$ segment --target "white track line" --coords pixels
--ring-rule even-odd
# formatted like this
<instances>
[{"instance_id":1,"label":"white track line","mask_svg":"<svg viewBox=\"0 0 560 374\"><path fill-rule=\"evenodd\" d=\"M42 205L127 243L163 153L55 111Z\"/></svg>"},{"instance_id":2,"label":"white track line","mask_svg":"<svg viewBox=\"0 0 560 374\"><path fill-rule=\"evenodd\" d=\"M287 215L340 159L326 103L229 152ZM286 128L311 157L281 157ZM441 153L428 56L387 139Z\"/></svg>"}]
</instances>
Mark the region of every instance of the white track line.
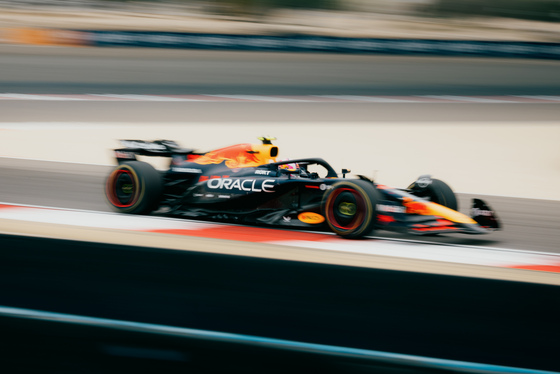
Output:
<instances>
[{"instance_id":1,"label":"white track line","mask_svg":"<svg viewBox=\"0 0 560 374\"><path fill-rule=\"evenodd\" d=\"M299 99L286 97L269 96L259 95L203 95L205 96L221 98L232 99L245 100L249 101L270 102L308 102L312 100Z\"/></svg>"},{"instance_id":2,"label":"white track line","mask_svg":"<svg viewBox=\"0 0 560 374\"><path fill-rule=\"evenodd\" d=\"M167 102L197 102L206 101L203 99L194 99L180 98L161 96L147 95L125 94L89 94L88 96L102 97L118 99L125 100L152 101Z\"/></svg>"},{"instance_id":3,"label":"white track line","mask_svg":"<svg viewBox=\"0 0 560 374\"><path fill-rule=\"evenodd\" d=\"M3 93L5 94L0 94L0 98L16 99L21 100L27 100L48 101L84 101L91 100L84 96L85 97L62 97L43 95L19 94Z\"/></svg>"},{"instance_id":4,"label":"white track line","mask_svg":"<svg viewBox=\"0 0 560 374\"><path fill-rule=\"evenodd\" d=\"M403 242L391 241L383 239L375 242L362 240L358 241L349 241L343 245L338 241L331 240L318 242L310 241L288 241L268 242L272 244L318 249L323 250L395 257L411 259L455 263L486 266L511 267L521 265L549 265L553 263L560 263L560 258L554 255L550 256L528 252L496 251L491 248L480 249L475 247L461 246L436 245L419 241L407 244Z\"/></svg>"},{"instance_id":5,"label":"white track line","mask_svg":"<svg viewBox=\"0 0 560 374\"><path fill-rule=\"evenodd\" d=\"M560 102L560 96L546 96L538 95L536 96L513 96L515 97L531 99L540 100L556 101Z\"/></svg>"},{"instance_id":6,"label":"white track line","mask_svg":"<svg viewBox=\"0 0 560 374\"><path fill-rule=\"evenodd\" d=\"M518 249L502 248L498 247L480 246L469 245L452 243L447 243L428 241L423 241L411 239L393 238L389 238L378 236L368 236L367 239L388 240L394 242L400 242L416 244L427 244L436 246L453 247L461 247L473 249L499 251L519 253L532 254L536 254L541 255L558 257L559 262L560 260L560 253L554 253L538 251L530 251Z\"/></svg>"},{"instance_id":7,"label":"white track line","mask_svg":"<svg viewBox=\"0 0 560 374\"><path fill-rule=\"evenodd\" d=\"M368 102L383 103L416 103L420 101L415 99L411 96L410 100L404 99L398 99L383 97L365 96L343 95L317 95L313 97L337 99L352 101Z\"/></svg>"},{"instance_id":8,"label":"white track line","mask_svg":"<svg viewBox=\"0 0 560 374\"><path fill-rule=\"evenodd\" d=\"M421 97L434 99L447 100L463 102L484 103L513 103L514 101L501 100L484 98L476 97L461 96L447 95L426 95L422 96L418 96Z\"/></svg>"},{"instance_id":9,"label":"white track line","mask_svg":"<svg viewBox=\"0 0 560 374\"><path fill-rule=\"evenodd\" d=\"M515 96L463 96L449 95L387 96L381 96L369 95L365 96L355 95L307 95L301 96L279 95L230 95L218 94L168 95L111 94L74 94L62 95L48 94L40 95L32 94L0 93L0 101L5 100L61 101L102 101L163 102L266 102L292 103L303 102L328 103L336 102L373 103L387 103L452 104L468 102L473 103L481 103L535 104L542 103L551 104L560 103L560 96L542 96L537 95Z\"/></svg>"}]
</instances>

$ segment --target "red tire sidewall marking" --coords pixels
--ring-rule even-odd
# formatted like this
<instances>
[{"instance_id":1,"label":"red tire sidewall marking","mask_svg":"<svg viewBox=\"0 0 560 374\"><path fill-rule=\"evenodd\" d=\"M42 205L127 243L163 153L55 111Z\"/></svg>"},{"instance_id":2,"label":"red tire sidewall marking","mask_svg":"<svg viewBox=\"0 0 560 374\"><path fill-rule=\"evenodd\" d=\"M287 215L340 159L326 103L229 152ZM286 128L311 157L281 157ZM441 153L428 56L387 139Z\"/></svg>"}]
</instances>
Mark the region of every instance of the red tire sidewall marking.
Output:
<instances>
[{"instance_id":1,"label":"red tire sidewall marking","mask_svg":"<svg viewBox=\"0 0 560 374\"><path fill-rule=\"evenodd\" d=\"M114 171L110 176L107 181L106 190L106 194L110 203L118 208L129 208L134 206L138 201L140 193L140 186L138 178L136 173L131 169L127 167L123 167ZM121 174L126 174L129 176L133 183L134 194L131 200L127 204L122 204L118 199L116 195L116 184L118 179Z\"/></svg>"},{"instance_id":2,"label":"red tire sidewall marking","mask_svg":"<svg viewBox=\"0 0 560 374\"><path fill-rule=\"evenodd\" d=\"M325 210L327 217L327 221L337 229L344 231L349 231L353 230L357 228L364 223L365 214L364 211L366 207L365 200L361 193L360 193L354 189L343 187L332 192L327 201ZM353 195L356 200L357 205L357 213L348 226L339 225L335 217L334 212L334 202L336 199L342 192L349 192Z\"/></svg>"}]
</instances>

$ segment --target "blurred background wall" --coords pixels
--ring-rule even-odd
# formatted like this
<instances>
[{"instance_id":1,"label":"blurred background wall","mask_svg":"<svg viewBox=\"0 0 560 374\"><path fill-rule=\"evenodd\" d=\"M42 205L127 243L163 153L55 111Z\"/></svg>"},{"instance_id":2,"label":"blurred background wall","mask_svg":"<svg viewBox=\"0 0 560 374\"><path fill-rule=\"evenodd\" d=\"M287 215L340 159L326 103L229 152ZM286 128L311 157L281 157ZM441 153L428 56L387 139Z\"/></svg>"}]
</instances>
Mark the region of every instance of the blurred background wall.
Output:
<instances>
[{"instance_id":1,"label":"blurred background wall","mask_svg":"<svg viewBox=\"0 0 560 374\"><path fill-rule=\"evenodd\" d=\"M304 9L367 12L386 14L399 14L432 17L476 17L480 16L517 18L556 22L560 21L560 0L494 0L490 1L482 0L158 0L46 0L42 1L34 0L1 0L0 6L7 7L25 7L30 8L53 7L74 7L100 9L124 9L130 11L150 8L153 11L166 11L193 10L219 14L235 14L249 16L262 16L279 9Z\"/></svg>"}]
</instances>

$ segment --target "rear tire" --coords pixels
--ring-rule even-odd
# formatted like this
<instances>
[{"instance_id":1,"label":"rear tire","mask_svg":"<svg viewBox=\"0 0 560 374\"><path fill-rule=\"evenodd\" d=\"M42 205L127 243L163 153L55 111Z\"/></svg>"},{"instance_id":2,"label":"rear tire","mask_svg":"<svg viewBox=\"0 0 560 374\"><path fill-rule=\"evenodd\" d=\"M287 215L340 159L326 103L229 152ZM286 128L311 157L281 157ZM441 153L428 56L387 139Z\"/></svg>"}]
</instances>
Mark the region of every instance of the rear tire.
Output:
<instances>
[{"instance_id":1,"label":"rear tire","mask_svg":"<svg viewBox=\"0 0 560 374\"><path fill-rule=\"evenodd\" d=\"M345 181L334 184L333 187L325 196L322 203L324 216L328 225L332 231L344 238L359 238L372 232L377 222L377 214L376 207L379 200L379 193L371 182L360 180L354 180L352 181Z\"/></svg>"},{"instance_id":2,"label":"rear tire","mask_svg":"<svg viewBox=\"0 0 560 374\"><path fill-rule=\"evenodd\" d=\"M438 179L431 179L432 183L431 183L426 187L420 187L414 181L409 187L413 194L419 197L426 198L431 201L457 211L459 207L458 202L456 196L450 186L444 182Z\"/></svg>"},{"instance_id":3,"label":"rear tire","mask_svg":"<svg viewBox=\"0 0 560 374\"><path fill-rule=\"evenodd\" d=\"M154 167L147 163L138 161L131 161L119 165L107 178L105 190L106 197L109 203L115 211L123 213L142 214L147 214L156 209L160 202L163 189L163 183L161 175Z\"/></svg>"}]
</instances>

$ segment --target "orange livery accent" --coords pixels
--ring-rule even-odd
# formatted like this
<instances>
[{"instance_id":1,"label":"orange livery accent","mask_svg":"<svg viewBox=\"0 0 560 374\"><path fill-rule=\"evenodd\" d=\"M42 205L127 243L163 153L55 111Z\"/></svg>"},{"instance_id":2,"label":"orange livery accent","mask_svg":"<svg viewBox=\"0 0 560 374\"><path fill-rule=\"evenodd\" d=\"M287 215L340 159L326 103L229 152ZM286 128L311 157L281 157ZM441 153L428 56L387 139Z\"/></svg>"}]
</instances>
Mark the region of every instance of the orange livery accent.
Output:
<instances>
[{"instance_id":1,"label":"orange livery accent","mask_svg":"<svg viewBox=\"0 0 560 374\"><path fill-rule=\"evenodd\" d=\"M426 205L424 203L416 201L412 201L408 202L404 202L404 204L407 209L407 213L412 214L426 215L430 215L430 211Z\"/></svg>"},{"instance_id":2,"label":"orange livery accent","mask_svg":"<svg viewBox=\"0 0 560 374\"><path fill-rule=\"evenodd\" d=\"M235 168L254 167L272 162L276 162L276 157L279 149L271 144L254 144L244 143L211 151L192 161L198 164L204 165L225 163L226 166L231 169Z\"/></svg>"},{"instance_id":3,"label":"orange livery accent","mask_svg":"<svg viewBox=\"0 0 560 374\"><path fill-rule=\"evenodd\" d=\"M407 209L407 213L412 214L429 215L443 218L443 220L438 220L438 224L448 224L449 222L469 224L476 224L476 222L471 218L461 213L436 203L425 201L416 201L410 198L403 198L403 204Z\"/></svg>"},{"instance_id":4,"label":"orange livery accent","mask_svg":"<svg viewBox=\"0 0 560 374\"><path fill-rule=\"evenodd\" d=\"M305 223L314 224L319 224L325 221L325 218L321 215L316 213L310 212L303 212L298 215L298 219L303 222Z\"/></svg>"}]
</instances>

